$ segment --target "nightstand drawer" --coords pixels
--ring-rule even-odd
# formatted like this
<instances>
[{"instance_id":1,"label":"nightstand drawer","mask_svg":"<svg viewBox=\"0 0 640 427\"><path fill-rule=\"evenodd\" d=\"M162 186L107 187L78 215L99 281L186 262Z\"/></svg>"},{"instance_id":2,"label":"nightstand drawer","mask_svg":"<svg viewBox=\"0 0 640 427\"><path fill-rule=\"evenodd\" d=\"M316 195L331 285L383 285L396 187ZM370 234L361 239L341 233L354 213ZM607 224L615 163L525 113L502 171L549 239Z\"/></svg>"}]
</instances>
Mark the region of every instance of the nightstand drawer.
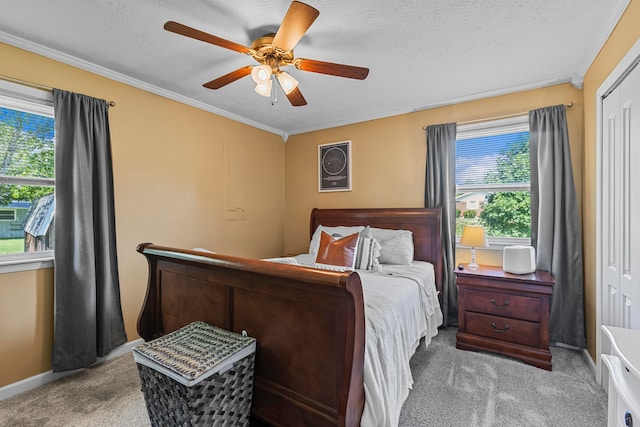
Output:
<instances>
[{"instance_id":1,"label":"nightstand drawer","mask_svg":"<svg viewBox=\"0 0 640 427\"><path fill-rule=\"evenodd\" d=\"M539 322L541 318L541 299L539 298L508 294L496 292L470 290L466 290L465 302L467 311L471 311L513 318L535 322Z\"/></svg>"},{"instance_id":2,"label":"nightstand drawer","mask_svg":"<svg viewBox=\"0 0 640 427\"><path fill-rule=\"evenodd\" d=\"M536 347L541 345L540 340L540 324L497 316L488 315L477 313L465 311L466 332L470 334L492 338L528 346Z\"/></svg>"}]
</instances>

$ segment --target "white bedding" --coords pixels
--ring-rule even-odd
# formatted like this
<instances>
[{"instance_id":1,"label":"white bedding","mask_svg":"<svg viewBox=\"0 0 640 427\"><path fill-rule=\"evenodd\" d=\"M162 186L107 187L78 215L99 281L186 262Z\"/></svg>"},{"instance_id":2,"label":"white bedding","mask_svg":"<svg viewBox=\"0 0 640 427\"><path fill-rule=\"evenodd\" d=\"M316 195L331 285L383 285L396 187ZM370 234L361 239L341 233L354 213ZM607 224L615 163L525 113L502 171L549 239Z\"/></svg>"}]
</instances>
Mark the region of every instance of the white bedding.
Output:
<instances>
[{"instance_id":1,"label":"white bedding","mask_svg":"<svg viewBox=\"0 0 640 427\"><path fill-rule=\"evenodd\" d=\"M368 271L357 270L361 278L364 299L366 327L364 369L365 406L361 422L362 427L397 427L402 406L408 395L413 383L409 362L423 336L427 345L431 342L432 337L436 335L443 319L439 304L434 280L435 276L432 264L425 262L415 261L410 265L382 265L382 271L377 273ZM315 266L312 255L304 254L294 257L296 263L309 266ZM291 259L272 259L275 261L292 263Z\"/></svg>"}]
</instances>

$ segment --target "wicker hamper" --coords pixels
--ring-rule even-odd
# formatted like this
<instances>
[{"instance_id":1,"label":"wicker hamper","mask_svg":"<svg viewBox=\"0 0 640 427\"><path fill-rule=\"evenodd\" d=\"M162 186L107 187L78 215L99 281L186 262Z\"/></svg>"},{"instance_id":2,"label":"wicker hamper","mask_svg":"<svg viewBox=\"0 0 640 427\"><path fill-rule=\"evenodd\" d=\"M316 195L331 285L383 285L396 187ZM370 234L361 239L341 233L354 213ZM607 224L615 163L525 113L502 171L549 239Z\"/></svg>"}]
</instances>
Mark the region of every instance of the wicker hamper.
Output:
<instances>
[{"instance_id":1,"label":"wicker hamper","mask_svg":"<svg viewBox=\"0 0 640 427\"><path fill-rule=\"evenodd\" d=\"M221 329L202 322L195 322L160 338L136 346L132 351L137 364L150 421L153 426L249 426L253 383L253 375L256 343L254 338Z\"/></svg>"}]
</instances>

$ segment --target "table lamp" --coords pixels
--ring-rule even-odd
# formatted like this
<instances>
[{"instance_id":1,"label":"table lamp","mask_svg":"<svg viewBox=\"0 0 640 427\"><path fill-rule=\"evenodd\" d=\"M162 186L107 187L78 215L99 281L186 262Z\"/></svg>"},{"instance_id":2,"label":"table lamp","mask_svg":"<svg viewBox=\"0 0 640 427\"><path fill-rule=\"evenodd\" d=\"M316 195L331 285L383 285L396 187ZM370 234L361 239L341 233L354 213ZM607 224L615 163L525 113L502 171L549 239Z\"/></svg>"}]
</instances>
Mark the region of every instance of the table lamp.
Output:
<instances>
[{"instance_id":1,"label":"table lamp","mask_svg":"<svg viewBox=\"0 0 640 427\"><path fill-rule=\"evenodd\" d=\"M459 245L471 247L471 261L467 268L474 270L480 266L476 262L476 254L475 247L488 247L488 241L483 226L479 225L465 225L462 234Z\"/></svg>"}]
</instances>

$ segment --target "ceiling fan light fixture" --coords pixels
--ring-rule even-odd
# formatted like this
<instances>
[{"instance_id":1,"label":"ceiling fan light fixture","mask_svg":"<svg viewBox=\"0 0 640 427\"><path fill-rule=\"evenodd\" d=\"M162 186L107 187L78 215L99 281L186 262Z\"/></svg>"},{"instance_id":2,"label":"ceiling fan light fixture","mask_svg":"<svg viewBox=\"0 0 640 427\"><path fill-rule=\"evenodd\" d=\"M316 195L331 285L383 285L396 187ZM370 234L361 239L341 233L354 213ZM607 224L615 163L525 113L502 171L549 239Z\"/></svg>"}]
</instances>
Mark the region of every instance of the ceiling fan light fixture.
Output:
<instances>
[{"instance_id":1,"label":"ceiling fan light fixture","mask_svg":"<svg viewBox=\"0 0 640 427\"><path fill-rule=\"evenodd\" d=\"M259 94L265 97L270 97L271 94L272 82L270 79L263 83L258 83L255 88L255 91Z\"/></svg>"},{"instance_id":2,"label":"ceiling fan light fixture","mask_svg":"<svg viewBox=\"0 0 640 427\"><path fill-rule=\"evenodd\" d=\"M194 39L250 56L257 62L257 66L247 65L239 68L204 84L203 87L210 89L219 89L250 74L256 84L255 91L265 97L273 96L272 105L277 102L278 86L280 86L293 107L308 105L299 88L298 82L288 74L280 71L282 67L293 66L301 71L362 80L366 78L369 72L368 68L295 57L293 50L319 15L318 10L298 0L293 0L290 5L276 32L266 34L253 40L250 47L242 45L173 21L167 21L164 26L165 30ZM278 79L274 87L273 82Z\"/></svg>"},{"instance_id":3,"label":"ceiling fan light fixture","mask_svg":"<svg viewBox=\"0 0 640 427\"><path fill-rule=\"evenodd\" d=\"M285 72L280 72L277 76L280 85L285 93L288 94L292 92L298 85L298 81L293 77L289 74Z\"/></svg>"},{"instance_id":4,"label":"ceiling fan light fixture","mask_svg":"<svg viewBox=\"0 0 640 427\"><path fill-rule=\"evenodd\" d=\"M272 73L272 69L268 64L264 64L259 66L253 67L251 73L252 78L256 84L260 85L261 84L266 84L270 79Z\"/></svg>"}]
</instances>

